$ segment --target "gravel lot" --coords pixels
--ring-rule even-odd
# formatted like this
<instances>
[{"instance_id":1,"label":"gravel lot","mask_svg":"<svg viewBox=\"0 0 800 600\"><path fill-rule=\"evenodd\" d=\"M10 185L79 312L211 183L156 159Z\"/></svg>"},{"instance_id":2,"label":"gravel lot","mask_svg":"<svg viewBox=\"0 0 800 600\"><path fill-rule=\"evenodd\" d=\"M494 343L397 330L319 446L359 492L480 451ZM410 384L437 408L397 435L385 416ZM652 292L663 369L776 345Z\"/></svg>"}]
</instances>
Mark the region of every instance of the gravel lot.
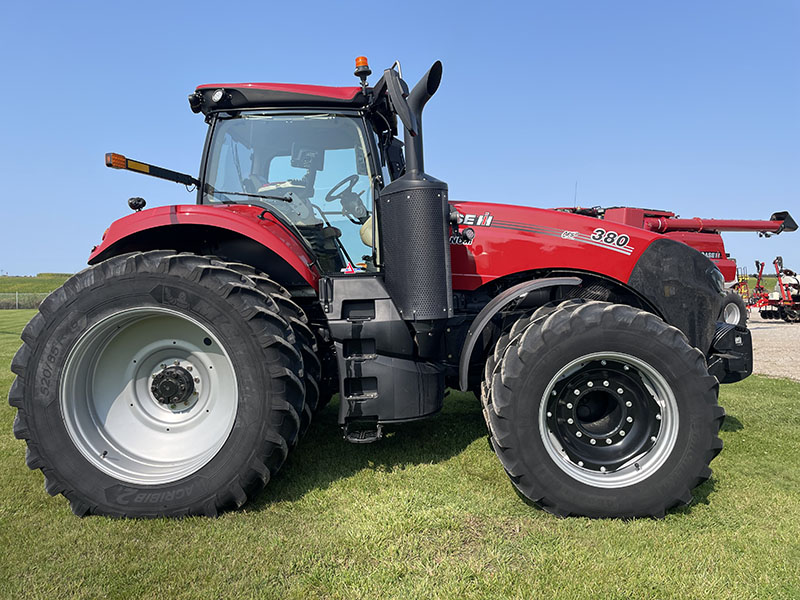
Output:
<instances>
[{"instance_id":1,"label":"gravel lot","mask_svg":"<svg viewBox=\"0 0 800 600\"><path fill-rule=\"evenodd\" d=\"M754 358L754 373L772 376L789 378L800 382L800 323L788 323L783 321L769 320L763 320L755 310L751 310L748 323L748 327L752 333Z\"/></svg>"}]
</instances>

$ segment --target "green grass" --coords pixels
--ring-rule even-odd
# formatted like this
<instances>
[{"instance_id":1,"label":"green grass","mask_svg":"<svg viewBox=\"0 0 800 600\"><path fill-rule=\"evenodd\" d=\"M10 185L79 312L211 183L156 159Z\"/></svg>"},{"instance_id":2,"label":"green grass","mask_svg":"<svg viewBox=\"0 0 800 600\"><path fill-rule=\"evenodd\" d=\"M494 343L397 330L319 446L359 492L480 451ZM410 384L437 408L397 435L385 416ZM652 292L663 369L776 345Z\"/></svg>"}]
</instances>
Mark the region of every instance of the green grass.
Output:
<instances>
[{"instance_id":1,"label":"green grass","mask_svg":"<svg viewBox=\"0 0 800 600\"><path fill-rule=\"evenodd\" d=\"M69 274L49 273L42 273L34 277L0 276L0 292L41 293L45 293L50 292L61 286L70 276Z\"/></svg>"},{"instance_id":2,"label":"green grass","mask_svg":"<svg viewBox=\"0 0 800 600\"><path fill-rule=\"evenodd\" d=\"M41 472L30 472L24 465L25 445L11 436L14 411L4 403L0 410L0 471L0 598L484 598L631 598L742 599L800 598L800 384L754 376L741 383L723 388L721 400L729 414L722 433L726 448L714 462L715 476L695 491L696 503L661 520L596 521L580 518L558 519L521 502L487 444L481 414L472 395L452 394L439 417L400 428L379 444L360 446L343 443L336 427L335 407L325 409L276 479L246 509L214 519L134 521L73 517L63 497L50 498L43 489ZM4 398L13 379L7 368L19 344L18 333L34 311L1 311L0 316L0 393Z\"/></svg>"},{"instance_id":3,"label":"green grass","mask_svg":"<svg viewBox=\"0 0 800 600\"><path fill-rule=\"evenodd\" d=\"M770 276L766 276L762 277L762 286L766 288L768 291L772 291L775 286L777 282L777 277L774 275ZM757 281L757 277L751 276L747 279L749 289L751 292L755 289Z\"/></svg>"}]
</instances>

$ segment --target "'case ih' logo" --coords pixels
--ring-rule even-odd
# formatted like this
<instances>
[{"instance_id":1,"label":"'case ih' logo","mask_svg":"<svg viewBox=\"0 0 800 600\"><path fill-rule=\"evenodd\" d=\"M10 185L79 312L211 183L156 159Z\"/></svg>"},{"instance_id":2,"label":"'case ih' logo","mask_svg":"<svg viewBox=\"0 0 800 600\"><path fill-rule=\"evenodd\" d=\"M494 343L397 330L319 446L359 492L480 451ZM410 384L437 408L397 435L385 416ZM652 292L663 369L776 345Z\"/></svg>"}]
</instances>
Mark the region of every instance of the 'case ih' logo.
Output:
<instances>
[{"instance_id":1,"label":"'case ih' logo","mask_svg":"<svg viewBox=\"0 0 800 600\"><path fill-rule=\"evenodd\" d=\"M494 216L488 211L480 215L470 214L463 215L459 213L458 216L458 222L460 225L473 226L490 226Z\"/></svg>"}]
</instances>

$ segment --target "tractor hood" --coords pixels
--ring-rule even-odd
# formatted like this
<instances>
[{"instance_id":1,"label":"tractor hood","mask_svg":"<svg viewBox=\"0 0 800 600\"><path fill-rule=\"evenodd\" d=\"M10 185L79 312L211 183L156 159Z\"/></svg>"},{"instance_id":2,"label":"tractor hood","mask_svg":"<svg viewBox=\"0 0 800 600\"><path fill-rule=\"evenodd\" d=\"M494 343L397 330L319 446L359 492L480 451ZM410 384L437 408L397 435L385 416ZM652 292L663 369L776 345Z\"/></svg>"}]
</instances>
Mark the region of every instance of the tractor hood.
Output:
<instances>
[{"instance_id":1,"label":"tractor hood","mask_svg":"<svg viewBox=\"0 0 800 600\"><path fill-rule=\"evenodd\" d=\"M450 240L454 289L471 290L500 277L526 271L564 269L599 273L621 282L627 282L638 260L649 245L663 236L646 230L617 223L606 223L590 217L545 209L479 202L452 202L459 215L459 226L462 232L470 228L475 236L452 236Z\"/></svg>"}]
</instances>

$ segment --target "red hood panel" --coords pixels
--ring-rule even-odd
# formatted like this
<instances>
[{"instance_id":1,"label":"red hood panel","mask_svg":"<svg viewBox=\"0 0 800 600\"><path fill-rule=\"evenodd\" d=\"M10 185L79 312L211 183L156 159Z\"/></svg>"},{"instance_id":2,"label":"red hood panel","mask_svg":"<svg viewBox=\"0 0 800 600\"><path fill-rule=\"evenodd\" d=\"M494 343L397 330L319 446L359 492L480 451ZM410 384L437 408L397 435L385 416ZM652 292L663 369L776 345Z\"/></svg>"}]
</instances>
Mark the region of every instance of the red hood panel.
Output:
<instances>
[{"instance_id":1,"label":"red hood panel","mask_svg":"<svg viewBox=\"0 0 800 600\"><path fill-rule=\"evenodd\" d=\"M453 276L453 288L459 290L473 290L495 279L518 272L543 269L564 269L595 272L626 283L638 259L649 244L662 236L642 229L621 224L601 221L595 218L538 208L475 202L451 202L460 215L461 229L472 228L476 235L470 244L451 236L451 260Z\"/></svg>"}]
</instances>

